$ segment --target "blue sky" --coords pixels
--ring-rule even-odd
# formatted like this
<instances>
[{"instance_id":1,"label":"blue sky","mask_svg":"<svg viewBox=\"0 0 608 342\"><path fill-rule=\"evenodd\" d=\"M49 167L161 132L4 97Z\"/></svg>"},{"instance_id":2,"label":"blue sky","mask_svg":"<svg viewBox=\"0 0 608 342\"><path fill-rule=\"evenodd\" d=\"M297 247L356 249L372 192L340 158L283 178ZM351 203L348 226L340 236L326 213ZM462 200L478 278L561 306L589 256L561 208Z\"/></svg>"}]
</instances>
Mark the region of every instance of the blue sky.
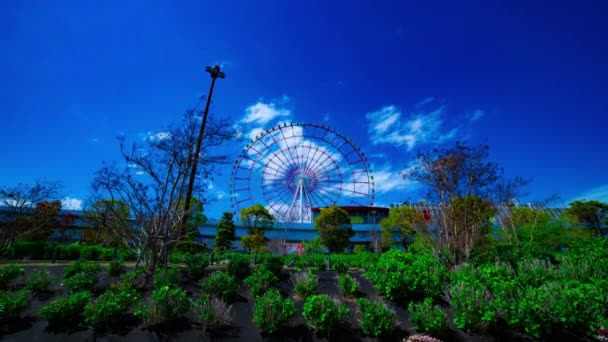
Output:
<instances>
[{"instance_id":1,"label":"blue sky","mask_svg":"<svg viewBox=\"0 0 608 342\"><path fill-rule=\"evenodd\" d=\"M135 137L160 131L208 91L209 79L203 67L219 62L228 76L217 83L212 114L240 122L245 130L269 126L278 121L326 122L354 140L368 155L376 177L377 204L386 204L413 196L415 186L398 175L413 162L416 151L460 139L474 143L485 141L491 146L491 158L503 166L508 176L532 177L526 200L535 201L559 192L564 203L576 198L608 200L606 136L608 125L608 43L607 3L603 1L467 1L463 2L379 1L176 1L82 2L13 1L0 3L0 55L1 151L0 184L7 185L43 177L61 180L65 186L66 205L76 206L89 196L92 174L105 161L118 160L117 134ZM209 196L217 200L207 208L213 218L229 208L227 170L217 175ZM242 146L225 146L237 156Z\"/></svg>"}]
</instances>

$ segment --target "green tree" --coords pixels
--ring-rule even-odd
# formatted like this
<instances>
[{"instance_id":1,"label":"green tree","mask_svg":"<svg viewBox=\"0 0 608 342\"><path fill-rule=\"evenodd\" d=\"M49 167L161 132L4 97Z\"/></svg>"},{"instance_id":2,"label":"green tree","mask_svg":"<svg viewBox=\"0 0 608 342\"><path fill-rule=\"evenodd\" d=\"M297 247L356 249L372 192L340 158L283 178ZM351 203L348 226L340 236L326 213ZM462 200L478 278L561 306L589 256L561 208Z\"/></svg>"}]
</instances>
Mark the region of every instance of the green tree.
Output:
<instances>
[{"instance_id":1,"label":"green tree","mask_svg":"<svg viewBox=\"0 0 608 342\"><path fill-rule=\"evenodd\" d=\"M248 250L256 253L263 252L267 250L266 244L267 240L265 236L265 230L272 228L274 222L274 218L265 207L259 204L256 204L250 207L241 209L240 214L240 218L242 225L248 228L248 235L241 237L243 247Z\"/></svg>"},{"instance_id":2,"label":"green tree","mask_svg":"<svg viewBox=\"0 0 608 342\"><path fill-rule=\"evenodd\" d=\"M182 240L194 241L196 237L200 234L199 227L207 222L207 218L204 214L203 202L194 196L192 196L190 202L189 212L185 235L183 236ZM185 206L185 199L182 199L179 204L178 209L179 211L183 211ZM176 227L174 234L177 235L179 227Z\"/></svg>"},{"instance_id":3,"label":"green tree","mask_svg":"<svg viewBox=\"0 0 608 342\"><path fill-rule=\"evenodd\" d=\"M417 233L427 231L427 225L422 214L413 207L411 206L403 206L399 207L393 208L389 211L389 216L381 220L380 224L382 231L382 245L383 249L389 249L395 240L399 241L404 248L407 248L414 240Z\"/></svg>"},{"instance_id":4,"label":"green tree","mask_svg":"<svg viewBox=\"0 0 608 342\"><path fill-rule=\"evenodd\" d=\"M570 207L567 210L567 214L574 219L575 223L579 224L585 228L594 229L596 236L607 237L608 215L608 204L597 201L575 201L570 203Z\"/></svg>"},{"instance_id":5,"label":"green tree","mask_svg":"<svg viewBox=\"0 0 608 342\"><path fill-rule=\"evenodd\" d=\"M120 247L127 243L131 234L131 227L128 221L130 213L130 208L124 202L113 199L103 199L97 201L88 209L83 217L84 221L88 223L92 230L92 234L86 237L85 241L90 244L102 244L106 246L116 247Z\"/></svg>"},{"instance_id":6,"label":"green tree","mask_svg":"<svg viewBox=\"0 0 608 342\"><path fill-rule=\"evenodd\" d=\"M314 224L316 229L319 233L322 243L332 252L342 252L349 244L350 238L355 234L353 230L348 212L336 206L332 206L321 209L320 215L316 218Z\"/></svg>"},{"instance_id":7,"label":"green tree","mask_svg":"<svg viewBox=\"0 0 608 342\"><path fill-rule=\"evenodd\" d=\"M520 207L512 210L512 218L517 234L517 239L512 245L522 248L523 253L539 257L545 257L569 245L578 240L588 238L589 234L579 227L571 227L565 217L554 218L545 210L541 208Z\"/></svg>"},{"instance_id":8,"label":"green tree","mask_svg":"<svg viewBox=\"0 0 608 342\"><path fill-rule=\"evenodd\" d=\"M215 249L218 251L222 251L229 250L232 245L232 241L235 240L235 225L233 221L233 214L230 212L224 212L222 217L218 223L217 230L217 235L215 239Z\"/></svg>"}]
</instances>

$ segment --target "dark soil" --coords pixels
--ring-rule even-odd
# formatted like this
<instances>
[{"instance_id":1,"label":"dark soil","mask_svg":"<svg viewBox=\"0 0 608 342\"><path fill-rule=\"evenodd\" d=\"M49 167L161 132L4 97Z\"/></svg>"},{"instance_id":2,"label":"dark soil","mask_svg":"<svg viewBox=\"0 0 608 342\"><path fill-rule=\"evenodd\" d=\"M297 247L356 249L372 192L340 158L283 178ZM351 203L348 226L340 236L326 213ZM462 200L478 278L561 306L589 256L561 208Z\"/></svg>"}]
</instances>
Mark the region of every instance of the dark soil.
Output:
<instances>
[{"instance_id":1,"label":"dark soil","mask_svg":"<svg viewBox=\"0 0 608 342\"><path fill-rule=\"evenodd\" d=\"M8 341L22 341L26 342L43 341L67 342L72 341L274 341L400 341L414 332L409 322L409 314L406 309L396 303L385 301L396 310L399 321L398 326L391 336L380 339L363 336L357 321L356 298L343 298L337 287L337 274L332 271L318 271L319 292L338 298L348 306L351 312L347 325L331 336L317 336L305 326L305 322L301 314L303 303L295 297L294 289L287 270L283 270L280 280L276 286L283 294L292 298L296 301L297 314L289 326L272 335L264 334L252 323L253 311L253 301L247 288L241 284L237 297L232 304L234 313L233 326L222 331L205 333L199 324L194 310L190 310L184 318L152 329L145 329L140 326L140 322L130 314L125 316L120 327L115 327L117 332L111 335L102 334L86 328L52 331L47 328L47 322L39 318L37 313L40 308L49 303L52 299L66 295L67 291L60 286L65 265L58 264L44 268L58 279L51 286L52 293L33 296L27 309L22 318L15 322L5 322L0 328L0 339ZM440 338L444 341L530 341L530 339L506 329L484 336L470 335L458 330L452 325L446 334ZM381 299L377 292L368 280L364 278L361 271L348 272L359 281L360 286L358 296L373 299ZM194 300L198 300L201 292L197 282L182 276L179 285L190 294ZM116 278L102 275L95 289L96 296L105 290ZM549 339L575 341L580 340L563 333ZM25 279L19 279L11 286L17 290L25 284ZM24 265L27 277L33 270L41 267ZM150 293L149 289L143 292L145 297Z\"/></svg>"}]
</instances>

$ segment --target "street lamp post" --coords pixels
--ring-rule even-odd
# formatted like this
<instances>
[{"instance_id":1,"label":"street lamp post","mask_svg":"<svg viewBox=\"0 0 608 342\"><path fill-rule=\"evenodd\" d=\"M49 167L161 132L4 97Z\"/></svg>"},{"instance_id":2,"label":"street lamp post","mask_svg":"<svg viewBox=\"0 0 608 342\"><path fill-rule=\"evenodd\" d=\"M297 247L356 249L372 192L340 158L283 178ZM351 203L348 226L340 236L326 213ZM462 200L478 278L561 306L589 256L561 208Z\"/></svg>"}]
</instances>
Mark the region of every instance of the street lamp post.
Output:
<instances>
[{"instance_id":1,"label":"street lamp post","mask_svg":"<svg viewBox=\"0 0 608 342\"><path fill-rule=\"evenodd\" d=\"M199 156L203 137L210 104L215 82L217 78L225 78L225 73L220 71L220 66L216 65L212 67L207 66L205 71L209 73L212 80L211 83L209 93L207 99L202 122L197 141L194 155L190 154L188 160L188 165L191 165L191 170L184 206L184 215L182 219L181 229L178 235L178 241L185 235L189 215L190 205Z\"/></svg>"}]
</instances>

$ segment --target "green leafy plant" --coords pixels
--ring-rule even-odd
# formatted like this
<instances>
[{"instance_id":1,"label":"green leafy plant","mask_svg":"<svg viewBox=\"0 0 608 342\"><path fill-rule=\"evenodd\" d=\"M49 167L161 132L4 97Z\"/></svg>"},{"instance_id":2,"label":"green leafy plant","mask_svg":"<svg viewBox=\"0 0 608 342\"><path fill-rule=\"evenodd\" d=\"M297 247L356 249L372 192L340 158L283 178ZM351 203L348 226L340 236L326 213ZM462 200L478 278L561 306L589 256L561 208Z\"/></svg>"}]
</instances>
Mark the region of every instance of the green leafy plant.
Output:
<instances>
[{"instance_id":1,"label":"green leafy plant","mask_svg":"<svg viewBox=\"0 0 608 342\"><path fill-rule=\"evenodd\" d=\"M296 310L294 302L290 299L282 297L278 290L274 289L270 289L262 296L256 298L253 321L261 330L273 333L283 326L287 324L291 318L295 315Z\"/></svg>"},{"instance_id":2,"label":"green leafy plant","mask_svg":"<svg viewBox=\"0 0 608 342\"><path fill-rule=\"evenodd\" d=\"M228 305L224 300L215 296L208 296L202 295L198 304L198 316L202 326L206 331L209 330L213 331L227 327L231 325L233 317L233 312L232 305Z\"/></svg>"},{"instance_id":3,"label":"green leafy plant","mask_svg":"<svg viewBox=\"0 0 608 342\"><path fill-rule=\"evenodd\" d=\"M332 267L334 271L341 275L347 273L349 269L349 266L345 262L340 260L337 260L332 263Z\"/></svg>"},{"instance_id":4,"label":"green leafy plant","mask_svg":"<svg viewBox=\"0 0 608 342\"><path fill-rule=\"evenodd\" d=\"M176 266L170 267L156 268L154 275L154 287L158 289L165 286L172 286L178 283L179 271Z\"/></svg>"},{"instance_id":5,"label":"green leafy plant","mask_svg":"<svg viewBox=\"0 0 608 342\"><path fill-rule=\"evenodd\" d=\"M354 297L358 290L359 284L357 280L350 275L347 274L343 274L338 277L338 287L341 293L345 297Z\"/></svg>"},{"instance_id":6,"label":"green leafy plant","mask_svg":"<svg viewBox=\"0 0 608 342\"><path fill-rule=\"evenodd\" d=\"M79 326L82 322L84 309L91 299L91 293L85 291L83 292L79 292L53 301L40 309L39 313L40 317L48 321L49 326L66 328Z\"/></svg>"},{"instance_id":7,"label":"green leafy plant","mask_svg":"<svg viewBox=\"0 0 608 342\"><path fill-rule=\"evenodd\" d=\"M272 254L266 256L263 261L263 265L271 272L278 277L280 274L283 267L283 258Z\"/></svg>"},{"instance_id":8,"label":"green leafy plant","mask_svg":"<svg viewBox=\"0 0 608 342\"><path fill-rule=\"evenodd\" d=\"M84 311L85 321L88 325L100 331L112 331L115 326L119 323L123 316L136 301L140 297L137 291L133 289L124 289L120 291L115 291L111 290L103 293L96 301L87 304Z\"/></svg>"},{"instance_id":9,"label":"green leafy plant","mask_svg":"<svg viewBox=\"0 0 608 342\"><path fill-rule=\"evenodd\" d=\"M234 276L232 276L225 272L220 271L216 271L206 278L202 280L200 284L204 295L209 296L215 295L225 301L230 301L234 296L238 287Z\"/></svg>"},{"instance_id":10,"label":"green leafy plant","mask_svg":"<svg viewBox=\"0 0 608 342\"><path fill-rule=\"evenodd\" d=\"M184 258L184 262L186 266L186 271L189 277L197 281L204 276L206 268L207 268L209 263L208 260L208 255L200 253L198 254L189 254Z\"/></svg>"},{"instance_id":11,"label":"green leafy plant","mask_svg":"<svg viewBox=\"0 0 608 342\"><path fill-rule=\"evenodd\" d=\"M96 274L100 272L101 268L99 264L85 261L81 261L79 260L68 265L64 270L64 279L72 276L79 273Z\"/></svg>"},{"instance_id":12,"label":"green leafy plant","mask_svg":"<svg viewBox=\"0 0 608 342\"><path fill-rule=\"evenodd\" d=\"M497 319L497 309L490 292L482 280L482 276L472 267L465 267L456 272L452 273L452 281L450 287L451 304L454 314L454 322L457 327L462 330L466 329L478 332L483 332L496 323Z\"/></svg>"},{"instance_id":13,"label":"green leafy plant","mask_svg":"<svg viewBox=\"0 0 608 342\"><path fill-rule=\"evenodd\" d=\"M391 300L396 300L407 301L427 297L438 297L443 291L446 272L445 267L439 262L435 256L429 253L422 253L404 252L396 250L390 250L380 256L377 262L368 264L365 275L373 284L380 294Z\"/></svg>"},{"instance_id":14,"label":"green leafy plant","mask_svg":"<svg viewBox=\"0 0 608 342\"><path fill-rule=\"evenodd\" d=\"M442 333L446 327L446 317L443 310L433 305L433 298L426 298L420 303L410 302L408 309L410 313L410 320L416 331L437 334Z\"/></svg>"},{"instance_id":15,"label":"green leafy plant","mask_svg":"<svg viewBox=\"0 0 608 342\"><path fill-rule=\"evenodd\" d=\"M41 269L33 271L29 277L27 282L26 287L27 288L34 293L40 293L49 292L49 288L52 283L56 280L56 277L51 276L49 272L45 270Z\"/></svg>"},{"instance_id":16,"label":"green leafy plant","mask_svg":"<svg viewBox=\"0 0 608 342\"><path fill-rule=\"evenodd\" d=\"M228 273L238 279L242 279L249 275L250 271L250 260L248 256L244 255L234 255L230 261L227 270Z\"/></svg>"},{"instance_id":17,"label":"green leafy plant","mask_svg":"<svg viewBox=\"0 0 608 342\"><path fill-rule=\"evenodd\" d=\"M261 265L254 269L251 275L244 280L244 282L249 288L251 292L253 298L264 294L274 283L278 281L278 278L263 265Z\"/></svg>"},{"instance_id":18,"label":"green leafy plant","mask_svg":"<svg viewBox=\"0 0 608 342\"><path fill-rule=\"evenodd\" d=\"M393 330L397 324L397 318L395 312L384 303L379 301L373 301L362 298L357 301L357 305L360 315L359 322L362 330L365 335L374 336L382 336L388 334L393 331Z\"/></svg>"},{"instance_id":19,"label":"green leafy plant","mask_svg":"<svg viewBox=\"0 0 608 342\"><path fill-rule=\"evenodd\" d=\"M24 270L22 266L17 264L9 264L9 265L0 269L0 289L6 289L6 288L10 282L16 279L20 276L24 275Z\"/></svg>"},{"instance_id":20,"label":"green leafy plant","mask_svg":"<svg viewBox=\"0 0 608 342\"><path fill-rule=\"evenodd\" d=\"M0 322L7 320L17 319L21 314L27 307L29 301L30 295L29 289L22 289L15 293L9 293L4 291L0 291Z\"/></svg>"},{"instance_id":21,"label":"green leafy plant","mask_svg":"<svg viewBox=\"0 0 608 342\"><path fill-rule=\"evenodd\" d=\"M180 288L167 286L165 285L154 290L152 294L152 301L151 305L147 304L142 304L134 311L134 315L140 318L146 326L151 326L156 325L174 320L184 315L189 309L191 305L190 299L187 293Z\"/></svg>"},{"instance_id":22,"label":"green leafy plant","mask_svg":"<svg viewBox=\"0 0 608 342\"><path fill-rule=\"evenodd\" d=\"M125 269L124 262L120 259L115 259L108 263L106 270L107 273L112 276L118 276L123 273Z\"/></svg>"},{"instance_id":23,"label":"green leafy plant","mask_svg":"<svg viewBox=\"0 0 608 342\"><path fill-rule=\"evenodd\" d=\"M306 321L307 326L317 332L325 333L328 335L330 334L345 323L349 315L349 311L348 307L329 297L325 295L311 295L306 300L304 304L302 313Z\"/></svg>"},{"instance_id":24,"label":"green leafy plant","mask_svg":"<svg viewBox=\"0 0 608 342\"><path fill-rule=\"evenodd\" d=\"M292 274L291 279L294 286L297 297L303 300L309 296L315 294L317 290L317 279L316 274L309 271L304 271Z\"/></svg>"},{"instance_id":25,"label":"green leafy plant","mask_svg":"<svg viewBox=\"0 0 608 342\"><path fill-rule=\"evenodd\" d=\"M138 281L144 276L145 272L140 268L131 271L123 274L120 280L116 281L110 285L110 291L115 291L117 292L126 291L137 287Z\"/></svg>"},{"instance_id":26,"label":"green leafy plant","mask_svg":"<svg viewBox=\"0 0 608 342\"><path fill-rule=\"evenodd\" d=\"M63 280L62 285L67 288L73 293L84 291L93 291L94 288L98 281L97 274L82 273L78 273Z\"/></svg>"}]
</instances>

